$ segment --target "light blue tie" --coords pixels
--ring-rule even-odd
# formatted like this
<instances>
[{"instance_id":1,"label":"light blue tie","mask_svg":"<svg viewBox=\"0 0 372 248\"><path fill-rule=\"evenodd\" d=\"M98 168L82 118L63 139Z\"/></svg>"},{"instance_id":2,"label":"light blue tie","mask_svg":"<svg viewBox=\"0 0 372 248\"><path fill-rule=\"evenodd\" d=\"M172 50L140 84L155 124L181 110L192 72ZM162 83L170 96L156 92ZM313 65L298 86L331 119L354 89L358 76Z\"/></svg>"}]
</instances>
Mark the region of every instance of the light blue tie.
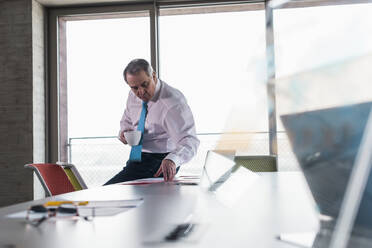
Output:
<instances>
[{"instance_id":1,"label":"light blue tie","mask_svg":"<svg viewBox=\"0 0 372 248\"><path fill-rule=\"evenodd\" d=\"M141 160L142 145L144 129L146 116L147 114L147 102L142 102L142 109L139 121L137 128L138 131L141 131L142 135L139 144L135 146L132 146L129 160L131 161L140 162Z\"/></svg>"}]
</instances>

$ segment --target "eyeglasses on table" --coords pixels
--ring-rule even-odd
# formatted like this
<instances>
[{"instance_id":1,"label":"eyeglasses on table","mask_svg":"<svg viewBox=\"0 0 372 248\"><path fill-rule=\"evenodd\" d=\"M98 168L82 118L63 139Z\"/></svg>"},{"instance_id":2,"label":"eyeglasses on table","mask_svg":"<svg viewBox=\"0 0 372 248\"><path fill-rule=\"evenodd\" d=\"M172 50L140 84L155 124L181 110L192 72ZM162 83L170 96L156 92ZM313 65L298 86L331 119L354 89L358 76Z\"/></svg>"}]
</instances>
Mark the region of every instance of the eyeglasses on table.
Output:
<instances>
[{"instance_id":1,"label":"eyeglasses on table","mask_svg":"<svg viewBox=\"0 0 372 248\"><path fill-rule=\"evenodd\" d=\"M70 219L77 219L81 218L85 220L91 220L92 216L80 216L77 204L71 203L65 203L57 206L48 207L44 205L34 205L28 208L26 215L26 221L33 226L37 227L45 221L54 217L56 220L69 218Z\"/></svg>"}]
</instances>

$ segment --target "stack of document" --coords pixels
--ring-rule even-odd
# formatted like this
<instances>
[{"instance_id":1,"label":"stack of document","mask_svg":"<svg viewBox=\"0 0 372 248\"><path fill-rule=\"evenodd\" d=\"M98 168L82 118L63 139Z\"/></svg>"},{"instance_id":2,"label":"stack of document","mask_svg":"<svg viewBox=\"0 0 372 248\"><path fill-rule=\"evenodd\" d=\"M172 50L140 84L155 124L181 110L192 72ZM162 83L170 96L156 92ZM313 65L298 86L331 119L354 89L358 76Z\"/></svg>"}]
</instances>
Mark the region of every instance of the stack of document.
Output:
<instances>
[{"instance_id":1,"label":"stack of document","mask_svg":"<svg viewBox=\"0 0 372 248\"><path fill-rule=\"evenodd\" d=\"M165 182L163 178L147 178L130 181L119 184L121 185L146 185L160 183L165 183L175 185L198 185L200 181L200 177L196 175L186 175L184 176L178 176L173 179L173 181L171 181Z\"/></svg>"}]
</instances>

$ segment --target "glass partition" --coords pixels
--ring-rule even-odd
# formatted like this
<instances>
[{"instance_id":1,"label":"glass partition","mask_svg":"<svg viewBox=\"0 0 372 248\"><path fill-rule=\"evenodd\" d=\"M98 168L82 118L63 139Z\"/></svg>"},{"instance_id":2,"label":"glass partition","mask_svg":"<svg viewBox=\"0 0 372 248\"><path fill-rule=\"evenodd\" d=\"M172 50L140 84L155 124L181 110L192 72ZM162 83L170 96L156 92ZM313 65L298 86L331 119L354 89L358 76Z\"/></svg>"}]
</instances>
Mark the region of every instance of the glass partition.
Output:
<instances>
[{"instance_id":1,"label":"glass partition","mask_svg":"<svg viewBox=\"0 0 372 248\"><path fill-rule=\"evenodd\" d=\"M372 18L370 14L372 10L372 4L352 4L350 5L340 5L298 8L275 9L273 13L274 17L275 50L276 72L276 89L277 125L279 134L284 130L279 118L281 114L305 111L371 100L371 87L367 75L372 54ZM288 149L288 143L285 135L278 134L278 147L279 159L284 154L288 154L288 161L293 161L293 155ZM282 170L294 163L280 163Z\"/></svg>"},{"instance_id":2,"label":"glass partition","mask_svg":"<svg viewBox=\"0 0 372 248\"><path fill-rule=\"evenodd\" d=\"M371 84L372 74L370 68L372 61L372 4L353 4L315 7L278 9L274 11L274 24L275 40L277 111L278 130L285 129L292 147L293 152L304 175L316 205L320 223L320 229L309 235L297 235L286 238L288 242L297 243L299 237L312 239L303 247L329 247L336 223L343 214L341 210L347 186L353 171L372 104L372 88ZM352 240L348 247L370 247L371 240L367 241L365 236L360 239L353 234ZM366 227L365 222L370 220L368 213L365 218L359 218L366 213L359 212L356 221L355 233L359 232L360 226ZM369 196L363 206L364 211L369 205ZM371 233L371 229L363 231Z\"/></svg>"}]
</instances>

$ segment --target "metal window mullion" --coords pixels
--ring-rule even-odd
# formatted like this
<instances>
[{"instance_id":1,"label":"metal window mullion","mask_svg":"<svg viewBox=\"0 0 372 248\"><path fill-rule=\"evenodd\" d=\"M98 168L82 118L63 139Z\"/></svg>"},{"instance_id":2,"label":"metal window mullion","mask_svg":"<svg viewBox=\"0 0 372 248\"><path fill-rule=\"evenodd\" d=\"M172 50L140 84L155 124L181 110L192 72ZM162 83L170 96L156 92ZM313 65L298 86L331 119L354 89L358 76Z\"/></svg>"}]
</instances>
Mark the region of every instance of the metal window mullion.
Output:
<instances>
[{"instance_id":1,"label":"metal window mullion","mask_svg":"<svg viewBox=\"0 0 372 248\"><path fill-rule=\"evenodd\" d=\"M58 159L55 161L68 162L68 146L67 148L68 140L68 113L67 90L67 52L66 21L62 18L58 18L58 38L57 42L58 46L58 83L58 118L58 148Z\"/></svg>"},{"instance_id":2,"label":"metal window mullion","mask_svg":"<svg viewBox=\"0 0 372 248\"><path fill-rule=\"evenodd\" d=\"M48 48L48 62L50 65L48 73L48 80L51 82L47 84L48 89L47 92L48 96L47 111L48 109L47 116L48 114L47 134L46 134L48 142L47 149L48 149L47 154L46 162L54 162L58 160L58 123L59 125L58 116L58 87L57 83L58 65L58 41L57 43L58 35L58 26L57 15L54 13L49 13L49 18L48 33L49 37Z\"/></svg>"},{"instance_id":3,"label":"metal window mullion","mask_svg":"<svg viewBox=\"0 0 372 248\"><path fill-rule=\"evenodd\" d=\"M270 0L180 0L176 1L168 0L155 0L158 6L163 8L168 7L188 7L186 6L192 7L214 5L220 5L243 4L266 3ZM340 5L371 3L372 0L298 0L294 1L289 0L282 4L281 4L280 8L293 8L314 7Z\"/></svg>"},{"instance_id":4,"label":"metal window mullion","mask_svg":"<svg viewBox=\"0 0 372 248\"><path fill-rule=\"evenodd\" d=\"M155 0L158 6L165 8L169 7L172 8L177 7L175 8L182 7L199 7L215 5L223 5L244 4L250 4L263 3L266 1L264 0L195 0L177 1L159 0Z\"/></svg>"},{"instance_id":5,"label":"metal window mullion","mask_svg":"<svg viewBox=\"0 0 372 248\"><path fill-rule=\"evenodd\" d=\"M150 41L151 61L152 68L156 71L158 78L160 74L159 65L159 48L158 43L159 45L158 36L158 16L159 10L157 6L156 1L154 1L153 5L150 11Z\"/></svg>"},{"instance_id":6,"label":"metal window mullion","mask_svg":"<svg viewBox=\"0 0 372 248\"><path fill-rule=\"evenodd\" d=\"M276 108L275 85L275 57L274 44L273 21L273 10L266 1L265 5L266 33L266 50L267 72L267 83L268 105L269 131L269 145L270 155L277 155L277 137L276 114Z\"/></svg>"}]
</instances>

